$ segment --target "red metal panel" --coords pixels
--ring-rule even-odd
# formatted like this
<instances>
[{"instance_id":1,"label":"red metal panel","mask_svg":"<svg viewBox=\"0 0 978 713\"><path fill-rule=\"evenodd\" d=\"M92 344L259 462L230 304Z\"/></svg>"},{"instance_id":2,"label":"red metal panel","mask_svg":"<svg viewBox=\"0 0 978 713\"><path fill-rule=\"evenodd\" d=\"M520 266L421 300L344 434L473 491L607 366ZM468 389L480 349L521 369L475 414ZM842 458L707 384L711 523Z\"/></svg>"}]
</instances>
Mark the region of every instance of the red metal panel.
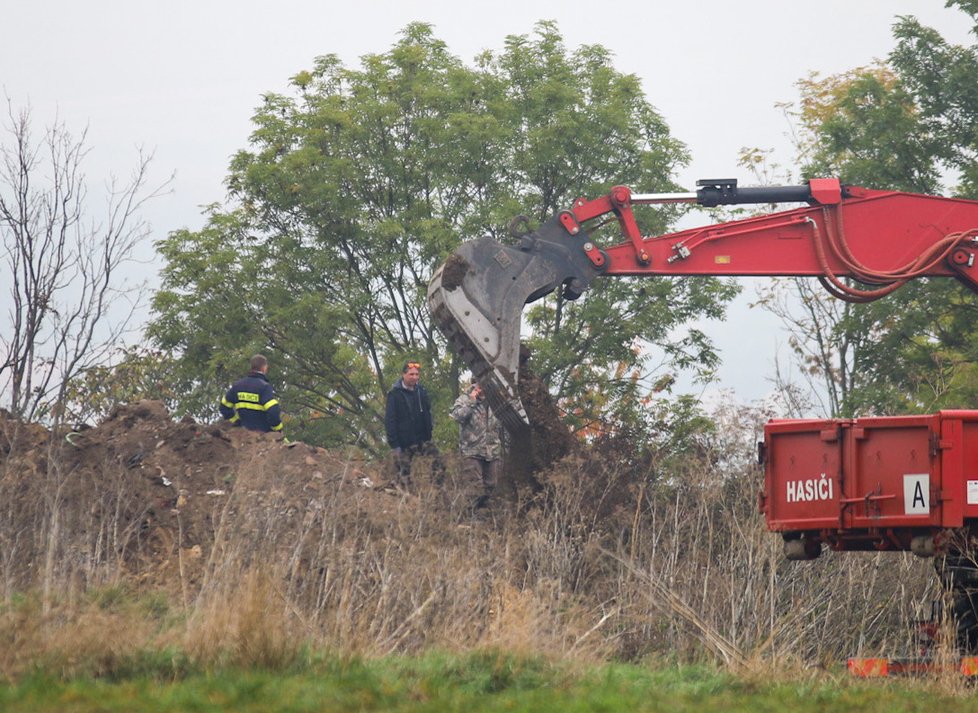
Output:
<instances>
[{"instance_id":1,"label":"red metal panel","mask_svg":"<svg viewBox=\"0 0 978 713\"><path fill-rule=\"evenodd\" d=\"M940 439L935 444L941 460L942 481L939 496L943 509L942 525L949 528L960 527L963 523L965 497L964 464L965 449L964 420L953 412L944 411L939 414L941 420L940 431ZM972 424L971 433L973 439L978 433L978 424Z\"/></svg>"},{"instance_id":2,"label":"red metal panel","mask_svg":"<svg viewBox=\"0 0 978 713\"><path fill-rule=\"evenodd\" d=\"M806 207L646 238L605 248L609 261L608 275L689 274L727 275L824 275L814 247L816 237L825 237L831 231L844 240L855 259L871 270L887 272L904 268L950 234L973 230L978 224L978 202L959 199L852 188L848 199L836 205ZM928 275L963 275L974 281L978 267L960 263L953 268L940 260L926 271ZM825 257L832 275L851 274L843 261L832 253ZM689 251L681 260L674 259L677 245L684 245ZM643 253L650 259L638 261L635 255Z\"/></svg>"},{"instance_id":3,"label":"red metal panel","mask_svg":"<svg viewBox=\"0 0 978 713\"><path fill-rule=\"evenodd\" d=\"M766 497L767 519L770 530L813 530L838 526L839 518L838 499L841 491L842 431L841 422L818 420L774 421L765 426Z\"/></svg>"},{"instance_id":4,"label":"red metal panel","mask_svg":"<svg viewBox=\"0 0 978 713\"><path fill-rule=\"evenodd\" d=\"M903 417L857 419L858 426L851 431L847 450L851 461L847 462L843 504L847 507L843 521L846 527L861 528L888 527L908 527L921 528L941 526L941 502L937 496L941 488L940 460L931 444L939 432L939 416L907 416Z\"/></svg>"},{"instance_id":5,"label":"red metal panel","mask_svg":"<svg viewBox=\"0 0 978 713\"><path fill-rule=\"evenodd\" d=\"M958 498L961 505L962 519L978 519L978 410L942 412L942 416L959 419L961 423L961 447L957 449L947 449L943 451L944 458L950 461L957 470L956 481L951 481L948 477L945 484L951 496Z\"/></svg>"},{"instance_id":6,"label":"red metal panel","mask_svg":"<svg viewBox=\"0 0 978 713\"><path fill-rule=\"evenodd\" d=\"M840 180L833 178L814 178L809 180L809 185L813 199L821 205L839 204L842 200L842 190Z\"/></svg>"},{"instance_id":7,"label":"red metal panel","mask_svg":"<svg viewBox=\"0 0 978 713\"><path fill-rule=\"evenodd\" d=\"M959 527L970 519L978 521L978 410L947 410L931 415L834 420L771 421L765 428L766 466L766 489L763 500L770 530L821 532L832 541L854 534L865 543L877 543L885 530L905 536L885 540L891 545L908 547L909 536Z\"/></svg>"},{"instance_id":8,"label":"red metal panel","mask_svg":"<svg viewBox=\"0 0 978 713\"><path fill-rule=\"evenodd\" d=\"M868 678L889 677L889 659L883 658L849 658L847 662L848 671L852 675L859 678Z\"/></svg>"},{"instance_id":9,"label":"red metal panel","mask_svg":"<svg viewBox=\"0 0 978 713\"><path fill-rule=\"evenodd\" d=\"M968 656L955 661L943 661L926 658L914 659L866 658L848 658L847 665L850 675L859 678L884 678L892 676L911 676L959 674L965 677L972 678L978 676L978 657Z\"/></svg>"}]
</instances>

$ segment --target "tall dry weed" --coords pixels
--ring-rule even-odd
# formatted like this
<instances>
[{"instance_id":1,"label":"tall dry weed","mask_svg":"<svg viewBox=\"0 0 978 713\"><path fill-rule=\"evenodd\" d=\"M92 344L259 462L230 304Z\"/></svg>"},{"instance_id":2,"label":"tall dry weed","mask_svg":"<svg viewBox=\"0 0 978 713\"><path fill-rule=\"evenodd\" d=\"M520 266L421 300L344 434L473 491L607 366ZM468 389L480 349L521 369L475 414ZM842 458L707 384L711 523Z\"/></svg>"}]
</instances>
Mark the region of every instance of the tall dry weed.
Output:
<instances>
[{"instance_id":1,"label":"tall dry weed","mask_svg":"<svg viewBox=\"0 0 978 713\"><path fill-rule=\"evenodd\" d=\"M282 669L292 665L301 653L305 635L281 593L278 583L280 579L273 569L265 570L252 569L242 572L242 578L223 582L222 586L213 588L198 600L188 621L183 642L184 648L191 660L203 667L229 665L267 669Z\"/></svg>"},{"instance_id":2,"label":"tall dry weed","mask_svg":"<svg viewBox=\"0 0 978 713\"><path fill-rule=\"evenodd\" d=\"M96 477L58 466L59 446L48 448L45 462L5 458L0 468L0 590L4 602L2 671L18 671L30 657L45 655L53 633L62 628L66 671L84 655L110 663L127 652L116 645L179 646L201 667L233 663L269 667L289 666L306 646L367 655L495 647L548 656L635 661L650 657L683 661L716 660L748 670L765 661L822 666L856 655L897 654L913 651L912 624L920 608L936 595L930 562L892 553L828 553L812 563L787 562L782 555L780 538L768 532L755 506L762 475L752 461L756 431L742 430L704 443L686 459L636 470L571 456L540 476L541 493L518 493L516 504L498 500L489 519L472 521L456 486L457 466L449 456L447 483L436 486L422 469L412 494L381 491L361 484L365 474L378 483L381 473L339 458L328 468L290 472L279 450L252 451L252 458L220 465L226 496L171 504L176 529L150 522L125 463L106 459ZM176 613L164 623L149 617L145 628L90 611L83 617L55 616L64 604L82 605L89 590L122 584L135 594L159 590ZM51 610L17 610L13 601L43 591ZM93 633L117 626L138 633L109 638ZM180 492L196 472L172 475Z\"/></svg>"},{"instance_id":3,"label":"tall dry weed","mask_svg":"<svg viewBox=\"0 0 978 713\"><path fill-rule=\"evenodd\" d=\"M0 607L0 676L13 677L27 673L37 668L53 674L69 677L80 675L97 676L110 675L129 665L132 659L161 645L159 620L125 592L110 589L92 592L90 596L75 601L59 600L43 602L40 596L16 597Z\"/></svg>"}]
</instances>

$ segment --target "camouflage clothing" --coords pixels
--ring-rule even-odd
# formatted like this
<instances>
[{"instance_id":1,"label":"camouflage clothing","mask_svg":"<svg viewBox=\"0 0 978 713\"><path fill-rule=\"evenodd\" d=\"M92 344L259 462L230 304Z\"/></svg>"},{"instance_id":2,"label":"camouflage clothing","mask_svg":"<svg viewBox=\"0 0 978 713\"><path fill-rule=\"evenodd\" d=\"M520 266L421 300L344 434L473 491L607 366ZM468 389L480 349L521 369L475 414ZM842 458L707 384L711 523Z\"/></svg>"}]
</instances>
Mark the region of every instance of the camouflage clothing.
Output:
<instances>
[{"instance_id":1,"label":"camouflage clothing","mask_svg":"<svg viewBox=\"0 0 978 713\"><path fill-rule=\"evenodd\" d=\"M492 495L498 482L501 463L498 459L494 460L486 460L474 457L463 458L462 471L463 482L462 489L469 501L469 507L474 511L488 507Z\"/></svg>"},{"instance_id":2,"label":"camouflage clothing","mask_svg":"<svg viewBox=\"0 0 978 713\"><path fill-rule=\"evenodd\" d=\"M460 395L450 411L450 416L460 425L460 452L465 457L472 457L490 461L498 460L502 454L500 423L484 399L476 400L467 392Z\"/></svg>"},{"instance_id":3,"label":"camouflage clothing","mask_svg":"<svg viewBox=\"0 0 978 713\"><path fill-rule=\"evenodd\" d=\"M500 423L484 399L473 398L467 391L458 397L449 414L460 425L460 450L463 457L462 470L465 491L470 501L469 506L474 514L478 511L484 512L497 483L502 449Z\"/></svg>"}]
</instances>

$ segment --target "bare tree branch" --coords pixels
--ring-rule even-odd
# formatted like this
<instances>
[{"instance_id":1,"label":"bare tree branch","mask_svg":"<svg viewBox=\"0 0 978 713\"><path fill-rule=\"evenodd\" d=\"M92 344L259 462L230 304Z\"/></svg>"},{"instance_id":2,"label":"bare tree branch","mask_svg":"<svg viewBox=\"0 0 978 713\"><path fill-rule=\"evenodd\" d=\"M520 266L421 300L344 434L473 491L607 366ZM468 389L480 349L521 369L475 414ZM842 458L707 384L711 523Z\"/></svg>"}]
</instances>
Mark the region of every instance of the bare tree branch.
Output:
<instances>
[{"instance_id":1,"label":"bare tree branch","mask_svg":"<svg viewBox=\"0 0 978 713\"><path fill-rule=\"evenodd\" d=\"M69 383L90 368L101 363L121 341L143 296L143 285L131 283L126 268L135 262L134 251L149 236L149 226L139 215L147 201L162 194L169 187L170 179L155 188L146 187L152 155L139 152L137 165L126 182L109 179L104 207L92 207L82 166L88 153L85 131L76 139L59 120L45 130L43 139L34 140L30 108L16 109L8 96L6 120L2 126L4 140L0 142L0 272L10 303L0 335L0 402L24 420L59 420L61 403Z\"/></svg>"}]
</instances>

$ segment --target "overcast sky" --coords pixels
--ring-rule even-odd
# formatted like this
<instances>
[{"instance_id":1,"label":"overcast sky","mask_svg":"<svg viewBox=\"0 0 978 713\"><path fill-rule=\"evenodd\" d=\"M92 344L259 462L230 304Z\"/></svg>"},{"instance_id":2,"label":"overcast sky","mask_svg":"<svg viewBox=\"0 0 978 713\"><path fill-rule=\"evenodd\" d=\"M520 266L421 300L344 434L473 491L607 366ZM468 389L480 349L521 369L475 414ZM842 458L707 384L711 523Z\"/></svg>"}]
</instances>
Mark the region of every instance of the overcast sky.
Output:
<instances>
[{"instance_id":1,"label":"overcast sky","mask_svg":"<svg viewBox=\"0 0 978 713\"><path fill-rule=\"evenodd\" d=\"M788 123L776 104L797 99L796 82L814 71L824 76L861 66L886 56L894 44L890 30L897 15L913 15L954 42L970 44L968 18L960 11L944 9L944 0L821 0L815 4L776 0L685 0L606 3L575 0L469 2L390 0L339 3L308 0L171 0L159 4L130 0L101 0L89 3L64 0L10 0L0 16L0 87L17 107L30 103L36 126L48 125L57 117L76 133L87 127L91 153L85 167L94 192L109 173L125 177L135 164L137 146L155 152L151 173L159 182L175 172L172 193L155 201L146 212L156 238L182 227L201 228L201 206L224 200L223 181L231 154L247 145L251 115L265 92L288 92L288 78L312 65L314 57L334 52L349 66L357 66L362 55L389 50L409 21L428 21L454 54L467 62L484 49L501 50L507 34L530 34L539 19L556 20L569 48L599 43L613 52L616 69L641 77L647 97L692 152L692 164L677 177L687 188L703 177L736 177L749 182L735 164L741 147L770 148L781 165L792 166ZM763 377L770 373L776 348L786 340L771 317L743 307L755 290L752 285L727 324L708 327L724 353L723 383L745 399L760 398L770 387Z\"/></svg>"}]
</instances>

